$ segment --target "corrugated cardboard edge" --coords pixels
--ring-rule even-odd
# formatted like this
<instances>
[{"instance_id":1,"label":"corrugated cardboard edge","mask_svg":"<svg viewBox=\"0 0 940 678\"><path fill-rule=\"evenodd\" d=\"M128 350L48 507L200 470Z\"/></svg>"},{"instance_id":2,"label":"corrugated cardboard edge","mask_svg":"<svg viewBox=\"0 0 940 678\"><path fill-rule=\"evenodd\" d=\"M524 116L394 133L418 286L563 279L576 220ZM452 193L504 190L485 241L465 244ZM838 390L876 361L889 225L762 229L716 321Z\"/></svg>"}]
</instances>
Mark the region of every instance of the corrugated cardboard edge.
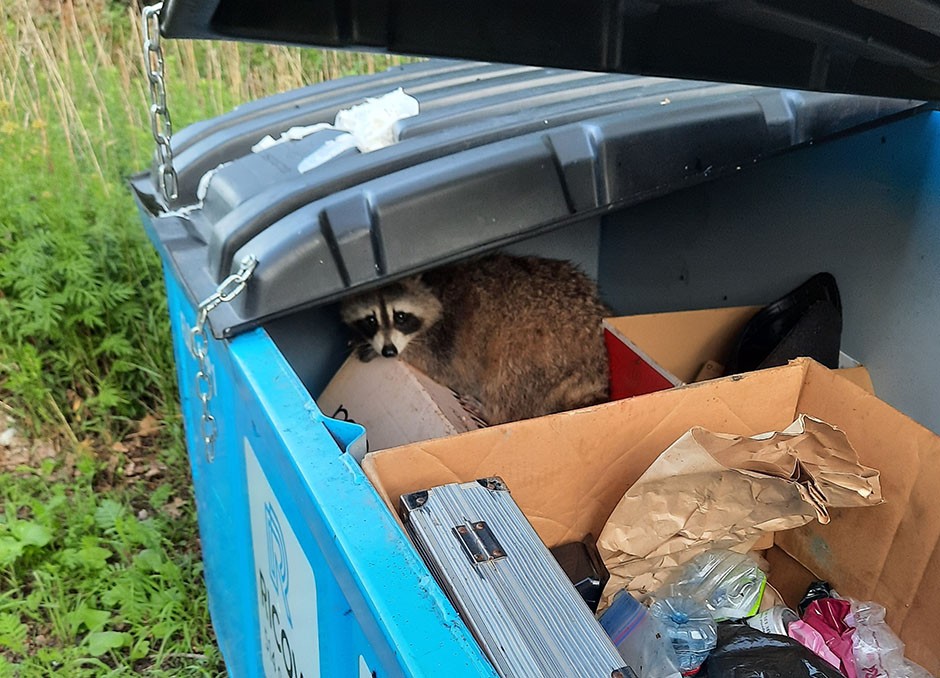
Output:
<instances>
[{"instance_id":1,"label":"corrugated cardboard edge","mask_svg":"<svg viewBox=\"0 0 940 678\"><path fill-rule=\"evenodd\" d=\"M604 327L625 343L666 378L676 385L693 382L704 362L711 360L723 363L728 359L736 341L746 325L761 308L760 306L740 306L613 317L605 319Z\"/></svg>"},{"instance_id":2,"label":"corrugated cardboard edge","mask_svg":"<svg viewBox=\"0 0 940 678\"><path fill-rule=\"evenodd\" d=\"M365 364L352 355L343 364L317 399L318 405L327 416L332 418L337 407L342 407L348 416L367 429L367 440L371 449L382 449L400 445L406 442L451 436L476 428L480 425L466 412L453 392L430 378L405 361L380 358Z\"/></svg>"},{"instance_id":3,"label":"corrugated cardboard edge","mask_svg":"<svg viewBox=\"0 0 940 678\"><path fill-rule=\"evenodd\" d=\"M480 477L501 475L541 536L550 546L581 538L586 533L599 534L613 506L659 454L689 429L681 422L691 419L713 430L726 430L749 435L784 427L792 423L797 394L806 368L805 363L764 370L761 380L753 380L753 374L738 375L581 409L370 453L363 461L363 469L393 512L397 512L399 495L449 482L464 482ZM720 397L721 385L732 382L755 385L753 394L746 385L740 402L726 403ZM616 458L607 466L590 455L593 448L610 444L611 439L618 441ZM551 449L559 461L536 465L525 460ZM778 392L767 393L765 384L776 381L782 385ZM567 499L563 508L551 500L555 497ZM580 501L571 500L573 483ZM684 397L691 391L702 395L693 399ZM516 454L521 445L530 452ZM559 515L557 520L548 517L549 512ZM545 511L530 509L544 504Z\"/></svg>"},{"instance_id":4,"label":"corrugated cardboard edge","mask_svg":"<svg viewBox=\"0 0 940 678\"><path fill-rule=\"evenodd\" d=\"M871 394L875 393L874 387L869 371L863 366L857 366L855 367L841 368L835 371L840 376L846 379Z\"/></svg>"}]
</instances>

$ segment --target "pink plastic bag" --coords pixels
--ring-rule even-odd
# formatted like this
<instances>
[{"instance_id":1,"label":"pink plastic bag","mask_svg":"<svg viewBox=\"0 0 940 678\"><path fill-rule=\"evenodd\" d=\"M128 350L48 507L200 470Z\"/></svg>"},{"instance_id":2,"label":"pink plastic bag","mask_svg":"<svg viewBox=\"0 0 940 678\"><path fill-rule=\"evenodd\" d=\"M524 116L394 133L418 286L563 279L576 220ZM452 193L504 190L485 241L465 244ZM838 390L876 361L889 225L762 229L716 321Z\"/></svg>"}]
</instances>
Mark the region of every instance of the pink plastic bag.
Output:
<instances>
[{"instance_id":1,"label":"pink plastic bag","mask_svg":"<svg viewBox=\"0 0 940 678\"><path fill-rule=\"evenodd\" d=\"M790 624L787 629L788 635L812 651L821 658L837 669L840 668L840 659L829 649L820 633L801 619Z\"/></svg>"},{"instance_id":2,"label":"pink plastic bag","mask_svg":"<svg viewBox=\"0 0 940 678\"><path fill-rule=\"evenodd\" d=\"M857 678L857 670L853 650L852 637L856 630L844 621L851 611L851 605L848 600L831 598L823 598L813 601L807 608L803 615L803 621L817 631L822 637L827 647L840 661L839 668L847 678Z\"/></svg>"}]
</instances>

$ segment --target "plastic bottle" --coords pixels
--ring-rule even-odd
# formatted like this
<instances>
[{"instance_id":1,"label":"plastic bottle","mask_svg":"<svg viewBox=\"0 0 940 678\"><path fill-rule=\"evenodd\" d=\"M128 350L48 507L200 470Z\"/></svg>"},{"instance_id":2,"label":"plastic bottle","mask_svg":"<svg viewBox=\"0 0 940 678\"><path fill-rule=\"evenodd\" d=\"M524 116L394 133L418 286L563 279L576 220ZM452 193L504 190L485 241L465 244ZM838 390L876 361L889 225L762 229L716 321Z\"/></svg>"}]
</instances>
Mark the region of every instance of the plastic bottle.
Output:
<instances>
[{"instance_id":1,"label":"plastic bottle","mask_svg":"<svg viewBox=\"0 0 940 678\"><path fill-rule=\"evenodd\" d=\"M601 615L598 621L607 633L627 664L640 678L679 678L680 674L675 651L661 622L650 614L647 608L635 600L629 592L622 590L615 595L610 605Z\"/></svg>"},{"instance_id":2,"label":"plastic bottle","mask_svg":"<svg viewBox=\"0 0 940 678\"><path fill-rule=\"evenodd\" d=\"M766 584L766 576L752 559L745 555L727 550L716 549L703 552L679 568L661 588L651 596L655 599L675 596L690 597L705 603L716 621L746 618L757 614Z\"/></svg>"},{"instance_id":3,"label":"plastic bottle","mask_svg":"<svg viewBox=\"0 0 940 678\"><path fill-rule=\"evenodd\" d=\"M769 634L788 635L788 629L790 624L799 621L799 616L791 609L782 605L778 605L767 609L753 617L746 620L746 623L753 628Z\"/></svg>"},{"instance_id":4,"label":"plastic bottle","mask_svg":"<svg viewBox=\"0 0 940 678\"><path fill-rule=\"evenodd\" d=\"M680 671L684 677L694 675L717 644L717 624L706 606L700 602L686 596L672 596L655 601L650 608L650 615L661 621L677 655Z\"/></svg>"}]
</instances>

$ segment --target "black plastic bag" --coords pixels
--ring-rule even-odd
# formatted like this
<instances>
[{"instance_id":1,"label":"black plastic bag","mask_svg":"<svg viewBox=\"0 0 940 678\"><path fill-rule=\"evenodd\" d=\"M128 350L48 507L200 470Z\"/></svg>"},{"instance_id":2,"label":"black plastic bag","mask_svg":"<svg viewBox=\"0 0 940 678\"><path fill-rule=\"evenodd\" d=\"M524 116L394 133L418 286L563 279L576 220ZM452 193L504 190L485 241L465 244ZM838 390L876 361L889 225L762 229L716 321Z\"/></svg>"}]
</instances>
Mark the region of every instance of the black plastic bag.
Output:
<instances>
[{"instance_id":1,"label":"black plastic bag","mask_svg":"<svg viewBox=\"0 0 940 678\"><path fill-rule=\"evenodd\" d=\"M698 675L710 678L844 678L843 674L800 643L786 636L764 633L741 623L719 623L718 628L718 643Z\"/></svg>"}]
</instances>

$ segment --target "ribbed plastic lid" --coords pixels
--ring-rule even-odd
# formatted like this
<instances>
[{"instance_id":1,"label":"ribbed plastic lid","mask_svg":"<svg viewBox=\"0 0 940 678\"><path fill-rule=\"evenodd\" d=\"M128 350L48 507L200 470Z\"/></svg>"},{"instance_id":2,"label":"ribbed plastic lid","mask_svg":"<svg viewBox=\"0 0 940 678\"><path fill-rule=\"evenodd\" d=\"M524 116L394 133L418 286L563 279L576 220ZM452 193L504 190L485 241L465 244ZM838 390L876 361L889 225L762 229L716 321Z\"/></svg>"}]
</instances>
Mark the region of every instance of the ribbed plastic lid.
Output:
<instances>
[{"instance_id":1,"label":"ribbed plastic lid","mask_svg":"<svg viewBox=\"0 0 940 678\"><path fill-rule=\"evenodd\" d=\"M259 261L250 285L234 302L220 306L211 317L217 335L232 333L299 308L326 303L347 294L567 224L578 222L701 182L741 171L769 156L916 107L918 102L623 75L468 62L430 61L393 69L380 75L344 78L244 105L229 114L189 127L174 136L175 165L179 175L180 199L164 205L152 174L138 176L133 183L142 205L150 214L151 234L195 302L205 298L249 254ZM339 112L398 90L417 114L396 121L387 146L363 151L333 126ZM264 138L283 140L271 146Z\"/></svg>"}]
</instances>

